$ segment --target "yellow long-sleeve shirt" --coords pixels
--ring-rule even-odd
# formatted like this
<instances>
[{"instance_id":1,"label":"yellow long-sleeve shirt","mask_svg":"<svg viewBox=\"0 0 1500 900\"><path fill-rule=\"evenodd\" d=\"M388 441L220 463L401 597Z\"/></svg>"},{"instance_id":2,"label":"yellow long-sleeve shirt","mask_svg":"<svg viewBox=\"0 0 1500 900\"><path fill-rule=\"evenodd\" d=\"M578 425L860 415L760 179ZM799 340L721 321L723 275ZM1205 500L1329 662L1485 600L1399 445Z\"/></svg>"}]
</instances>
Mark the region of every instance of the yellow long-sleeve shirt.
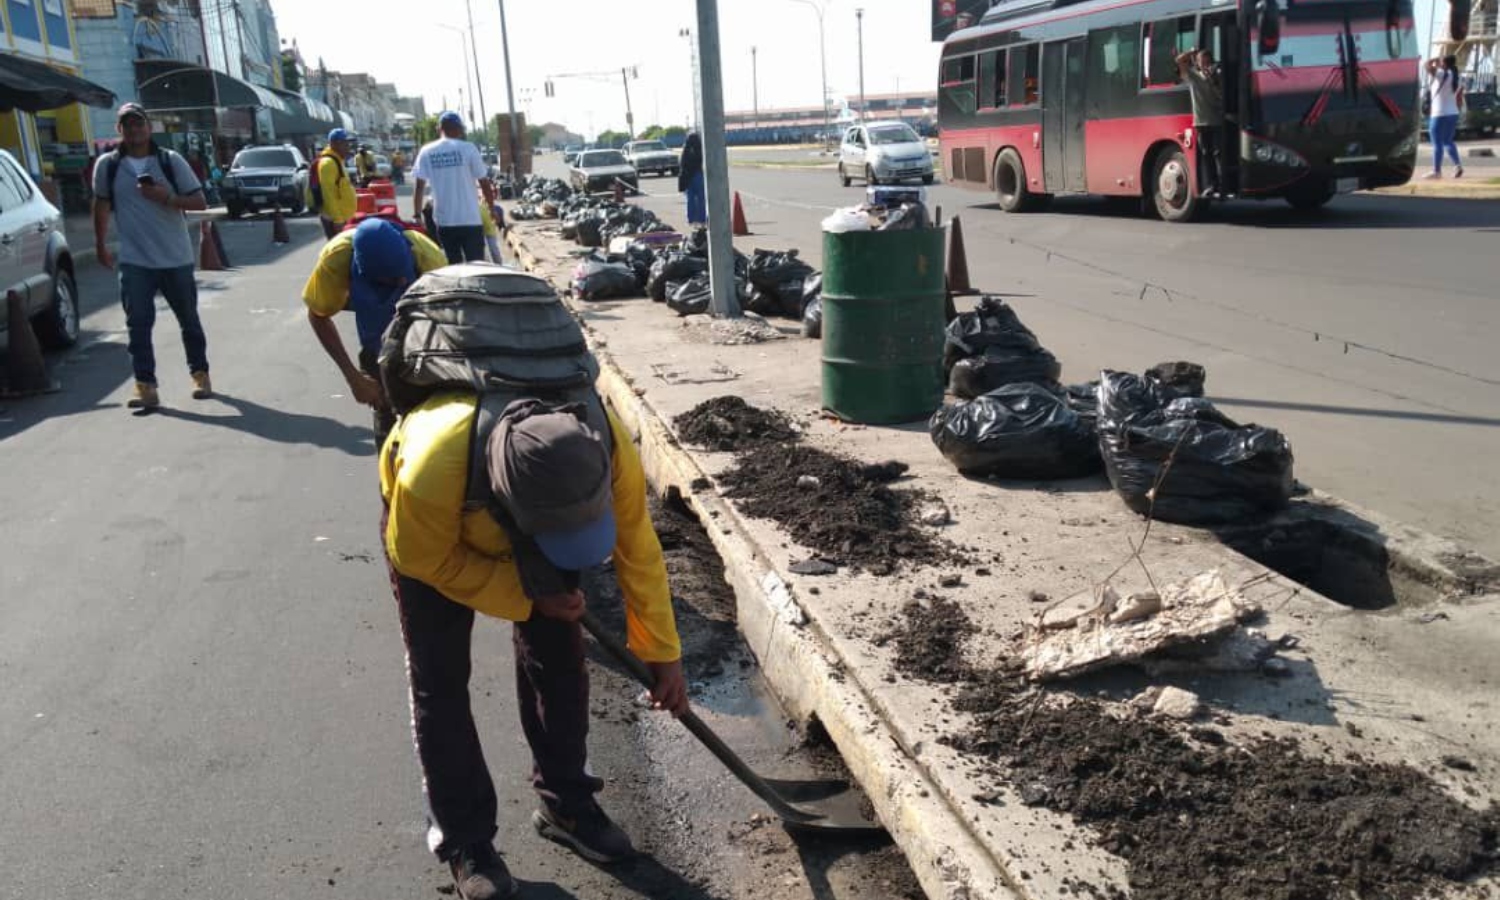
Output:
<instances>
[{"instance_id":1,"label":"yellow long-sleeve shirt","mask_svg":"<svg viewBox=\"0 0 1500 900\"><path fill-rule=\"evenodd\" d=\"M486 509L465 511L464 502L475 401L473 394L440 393L405 415L389 437L381 464L381 489L389 508L385 540L391 563L399 573L430 585L452 600L489 615L516 621L528 620L533 606L523 591L508 537ZM617 535L613 558L616 574L626 600L627 646L646 662L669 662L680 658L681 651L672 608L664 558L648 513L645 475L631 438L611 413L613 498Z\"/></svg>"},{"instance_id":2,"label":"yellow long-sleeve shirt","mask_svg":"<svg viewBox=\"0 0 1500 900\"><path fill-rule=\"evenodd\" d=\"M336 223L344 223L356 213L358 203L354 186L345 169L343 161L334 154L327 152L319 155L316 161L322 198L321 214Z\"/></svg>"}]
</instances>

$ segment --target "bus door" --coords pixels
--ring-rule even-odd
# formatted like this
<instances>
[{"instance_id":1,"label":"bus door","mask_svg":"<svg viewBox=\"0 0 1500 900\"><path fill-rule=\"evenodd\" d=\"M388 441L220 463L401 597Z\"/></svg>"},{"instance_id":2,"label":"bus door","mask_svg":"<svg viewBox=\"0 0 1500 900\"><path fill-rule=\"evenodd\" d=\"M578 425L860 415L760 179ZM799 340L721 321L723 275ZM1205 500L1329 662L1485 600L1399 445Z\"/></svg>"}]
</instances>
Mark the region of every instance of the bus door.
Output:
<instances>
[{"instance_id":1,"label":"bus door","mask_svg":"<svg viewBox=\"0 0 1500 900\"><path fill-rule=\"evenodd\" d=\"M1239 86L1245 82L1245 48L1241 48L1240 35L1235 11L1207 13L1201 17L1198 47L1207 48L1212 52L1222 71L1221 86L1225 118L1222 144L1224 174L1228 189L1238 194L1242 92Z\"/></svg>"},{"instance_id":2,"label":"bus door","mask_svg":"<svg viewBox=\"0 0 1500 900\"><path fill-rule=\"evenodd\" d=\"M1042 52L1043 166L1047 193L1086 191L1085 162L1085 64L1088 39L1080 37L1045 44Z\"/></svg>"}]
</instances>

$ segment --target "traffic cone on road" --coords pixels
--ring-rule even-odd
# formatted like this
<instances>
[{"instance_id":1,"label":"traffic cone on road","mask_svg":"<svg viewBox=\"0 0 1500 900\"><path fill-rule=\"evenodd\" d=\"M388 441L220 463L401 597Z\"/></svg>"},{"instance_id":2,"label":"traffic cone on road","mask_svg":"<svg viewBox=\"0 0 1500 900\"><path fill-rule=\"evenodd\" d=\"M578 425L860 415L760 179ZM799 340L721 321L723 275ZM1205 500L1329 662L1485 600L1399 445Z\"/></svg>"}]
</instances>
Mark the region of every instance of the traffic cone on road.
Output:
<instances>
[{"instance_id":1,"label":"traffic cone on road","mask_svg":"<svg viewBox=\"0 0 1500 900\"><path fill-rule=\"evenodd\" d=\"M7 312L8 334L6 356L6 383L3 396L18 396L48 392L57 388L48 376L41 349L28 317L20 293L10 290L7 294Z\"/></svg>"},{"instance_id":2,"label":"traffic cone on road","mask_svg":"<svg viewBox=\"0 0 1500 900\"><path fill-rule=\"evenodd\" d=\"M218 229L216 222L211 220L209 228L218 257L222 266L227 269L233 267L226 250L221 233Z\"/></svg>"},{"instance_id":3,"label":"traffic cone on road","mask_svg":"<svg viewBox=\"0 0 1500 900\"><path fill-rule=\"evenodd\" d=\"M283 214L279 207L274 210L272 224L273 235L272 236L273 243L278 244L286 244L290 242L289 234Z\"/></svg>"},{"instance_id":4,"label":"traffic cone on road","mask_svg":"<svg viewBox=\"0 0 1500 900\"><path fill-rule=\"evenodd\" d=\"M211 221L205 220L200 223L200 239L199 270L204 271L220 271L226 268L219 252Z\"/></svg>"},{"instance_id":5,"label":"traffic cone on road","mask_svg":"<svg viewBox=\"0 0 1500 900\"><path fill-rule=\"evenodd\" d=\"M968 269L960 216L954 216L951 221L950 238L946 276L948 290L952 295L966 296L978 293L970 284Z\"/></svg>"},{"instance_id":6,"label":"traffic cone on road","mask_svg":"<svg viewBox=\"0 0 1500 900\"><path fill-rule=\"evenodd\" d=\"M751 234L748 226L740 195L736 190L733 197L732 214L732 235L737 236L747 236Z\"/></svg>"}]
</instances>

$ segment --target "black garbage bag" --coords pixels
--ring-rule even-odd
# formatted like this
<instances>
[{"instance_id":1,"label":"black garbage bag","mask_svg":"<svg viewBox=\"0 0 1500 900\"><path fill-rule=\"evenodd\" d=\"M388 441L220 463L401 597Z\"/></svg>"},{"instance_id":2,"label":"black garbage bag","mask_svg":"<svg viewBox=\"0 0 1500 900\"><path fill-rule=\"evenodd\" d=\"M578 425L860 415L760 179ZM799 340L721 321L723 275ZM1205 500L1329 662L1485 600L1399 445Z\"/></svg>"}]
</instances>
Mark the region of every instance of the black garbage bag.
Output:
<instances>
[{"instance_id":1,"label":"black garbage bag","mask_svg":"<svg viewBox=\"0 0 1500 900\"><path fill-rule=\"evenodd\" d=\"M973 399L1008 384L1033 383L1047 385L1056 390L1056 384L1061 372L1061 365L1051 353L1037 345L1032 338L1030 348L1019 342L1014 349L995 345L987 346L981 355L957 361L950 370L949 387L954 395L963 399Z\"/></svg>"},{"instance_id":2,"label":"black garbage bag","mask_svg":"<svg viewBox=\"0 0 1500 900\"><path fill-rule=\"evenodd\" d=\"M1240 521L1283 509L1290 499L1294 482L1292 450L1286 438L1273 428L1235 423L1202 398L1176 397L1153 380L1126 373L1105 372L1098 388L1099 445L1111 483L1132 511L1168 522L1201 525Z\"/></svg>"},{"instance_id":3,"label":"black garbage bag","mask_svg":"<svg viewBox=\"0 0 1500 900\"><path fill-rule=\"evenodd\" d=\"M768 317L780 315L782 310L779 294L756 286L752 283L746 283L747 294L742 302L743 307L747 310L763 317Z\"/></svg>"},{"instance_id":4,"label":"black garbage bag","mask_svg":"<svg viewBox=\"0 0 1500 900\"><path fill-rule=\"evenodd\" d=\"M707 258L708 250L708 239L707 228L695 228L689 234L683 244L684 251L690 255Z\"/></svg>"},{"instance_id":5,"label":"black garbage bag","mask_svg":"<svg viewBox=\"0 0 1500 900\"><path fill-rule=\"evenodd\" d=\"M638 288L634 271L626 264L603 261L595 256L582 261L575 270L572 285L574 295L585 300L597 300L636 295Z\"/></svg>"},{"instance_id":6,"label":"black garbage bag","mask_svg":"<svg viewBox=\"0 0 1500 900\"><path fill-rule=\"evenodd\" d=\"M929 421L929 434L942 455L966 475L1043 480L1083 477L1098 471L1102 466L1095 432L1050 387L1038 384L1011 383L974 399L941 407Z\"/></svg>"},{"instance_id":7,"label":"black garbage bag","mask_svg":"<svg viewBox=\"0 0 1500 900\"><path fill-rule=\"evenodd\" d=\"M804 280L816 272L810 265L798 258L798 250L794 249L786 251L769 251L756 249L749 260L746 275L753 285L772 291L777 291L781 285L793 279Z\"/></svg>"},{"instance_id":8,"label":"black garbage bag","mask_svg":"<svg viewBox=\"0 0 1500 900\"><path fill-rule=\"evenodd\" d=\"M647 283L647 291L652 300L658 302L666 302L670 284L684 282L697 275L706 275L708 268L707 259L688 255L678 250L669 250L658 253L651 267Z\"/></svg>"},{"instance_id":9,"label":"black garbage bag","mask_svg":"<svg viewBox=\"0 0 1500 900\"><path fill-rule=\"evenodd\" d=\"M711 302L711 289L708 274L696 275L684 282L671 284L669 293L666 300L668 307L682 316L708 313Z\"/></svg>"},{"instance_id":10,"label":"black garbage bag","mask_svg":"<svg viewBox=\"0 0 1500 900\"><path fill-rule=\"evenodd\" d=\"M1074 385L1063 386L1063 399L1072 410L1088 423L1091 429L1095 427L1098 416L1098 401L1097 392L1099 381L1095 381Z\"/></svg>"},{"instance_id":11,"label":"black garbage bag","mask_svg":"<svg viewBox=\"0 0 1500 900\"><path fill-rule=\"evenodd\" d=\"M978 302L973 312L960 314L950 322L946 329L943 365L945 370L950 370L958 360L979 356L989 346L1030 349L1041 346L1035 336L1020 320L1014 310L999 297L984 295Z\"/></svg>"},{"instance_id":12,"label":"black garbage bag","mask_svg":"<svg viewBox=\"0 0 1500 900\"><path fill-rule=\"evenodd\" d=\"M576 242L582 246L592 248L603 246L602 230L604 225L603 219L591 215L579 219L576 224Z\"/></svg>"},{"instance_id":13,"label":"black garbage bag","mask_svg":"<svg viewBox=\"0 0 1500 900\"><path fill-rule=\"evenodd\" d=\"M919 202L908 202L903 204L898 208L889 212L877 231L915 230L926 229L929 225L928 215L925 205Z\"/></svg>"},{"instance_id":14,"label":"black garbage bag","mask_svg":"<svg viewBox=\"0 0 1500 900\"><path fill-rule=\"evenodd\" d=\"M638 241L633 241L626 247L625 262L632 270L636 278L638 289L644 291L647 286L652 265L655 261L656 251L651 245Z\"/></svg>"},{"instance_id":15,"label":"black garbage bag","mask_svg":"<svg viewBox=\"0 0 1500 900\"><path fill-rule=\"evenodd\" d=\"M1145 376L1172 390L1180 397L1203 397L1205 392L1206 371L1203 366L1185 361L1162 362L1146 371Z\"/></svg>"},{"instance_id":16,"label":"black garbage bag","mask_svg":"<svg viewBox=\"0 0 1500 900\"><path fill-rule=\"evenodd\" d=\"M805 306L802 318L802 332L805 337L817 339L821 339L822 333L822 301L820 295L812 298Z\"/></svg>"}]
</instances>

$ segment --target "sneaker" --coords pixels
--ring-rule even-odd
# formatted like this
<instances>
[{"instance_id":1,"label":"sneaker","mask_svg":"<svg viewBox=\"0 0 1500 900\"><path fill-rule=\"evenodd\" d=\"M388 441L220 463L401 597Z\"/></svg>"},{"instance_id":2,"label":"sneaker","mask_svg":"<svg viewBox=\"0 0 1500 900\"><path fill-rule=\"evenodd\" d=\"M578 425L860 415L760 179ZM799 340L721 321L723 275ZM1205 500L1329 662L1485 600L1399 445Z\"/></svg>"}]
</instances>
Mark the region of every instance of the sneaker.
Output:
<instances>
[{"instance_id":1,"label":"sneaker","mask_svg":"<svg viewBox=\"0 0 1500 900\"><path fill-rule=\"evenodd\" d=\"M135 386L135 395L127 403L127 408L138 409L153 409L160 406L160 401L157 386L146 382L136 381Z\"/></svg>"},{"instance_id":2,"label":"sneaker","mask_svg":"<svg viewBox=\"0 0 1500 900\"><path fill-rule=\"evenodd\" d=\"M503 900L517 896L519 892L519 886L492 845L486 842L465 847L449 862L450 871L453 876L458 896L463 900Z\"/></svg>"},{"instance_id":3,"label":"sneaker","mask_svg":"<svg viewBox=\"0 0 1500 900\"><path fill-rule=\"evenodd\" d=\"M568 846L584 858L597 863L613 863L629 858L636 853L630 838L613 822L596 802L591 799L580 807L563 809L544 802L532 817L534 828L543 836Z\"/></svg>"},{"instance_id":4,"label":"sneaker","mask_svg":"<svg viewBox=\"0 0 1500 900\"><path fill-rule=\"evenodd\" d=\"M1464 172L1464 168L1460 165L1455 168L1454 174L1453 178L1461 178Z\"/></svg>"},{"instance_id":5,"label":"sneaker","mask_svg":"<svg viewBox=\"0 0 1500 900\"><path fill-rule=\"evenodd\" d=\"M1424 180L1440 179L1442 176L1440 171L1430 171L1422 176Z\"/></svg>"},{"instance_id":6,"label":"sneaker","mask_svg":"<svg viewBox=\"0 0 1500 900\"><path fill-rule=\"evenodd\" d=\"M212 398L213 394L210 377L208 371L198 371L190 374L195 386L192 393L192 397L199 400Z\"/></svg>"}]
</instances>

